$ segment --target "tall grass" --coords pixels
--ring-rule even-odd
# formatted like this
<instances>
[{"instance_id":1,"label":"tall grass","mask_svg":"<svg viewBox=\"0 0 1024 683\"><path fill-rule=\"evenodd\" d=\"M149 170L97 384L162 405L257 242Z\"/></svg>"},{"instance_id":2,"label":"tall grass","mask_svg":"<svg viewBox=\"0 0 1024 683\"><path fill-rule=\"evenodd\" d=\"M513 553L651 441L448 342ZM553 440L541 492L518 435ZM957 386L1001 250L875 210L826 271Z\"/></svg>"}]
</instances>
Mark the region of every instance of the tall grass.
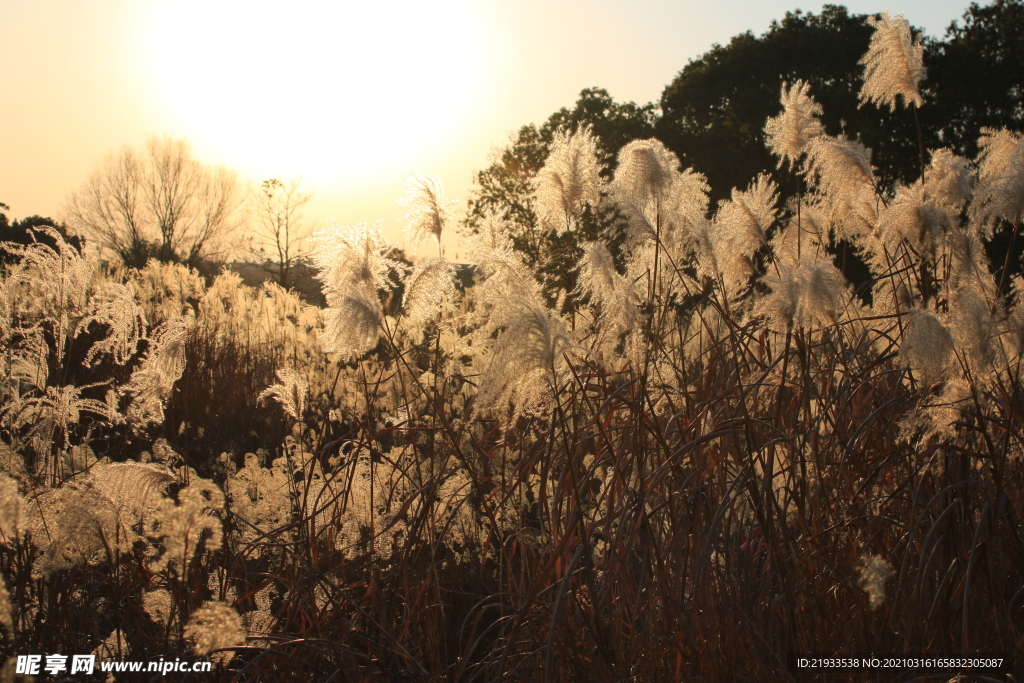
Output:
<instances>
[{"instance_id":1,"label":"tall grass","mask_svg":"<svg viewBox=\"0 0 1024 683\"><path fill-rule=\"evenodd\" d=\"M641 681L806 679L790 665L795 654L945 655L996 652L1016 659L1023 639L1024 566L1020 364L1024 347L1024 281L987 262L982 244L1000 230L1018 232L1024 207L1024 143L1016 132L986 131L974 163L937 149L915 185L879 192L867 150L854 140L826 135L806 84L783 87L783 112L765 126L774 153L803 172L806 190L784 204L765 175L709 212L706 183L656 140L632 141L621 150L612 182L604 182L590 130L564 131L534 185L541 230L568 231L588 208L614 202L630 219L624 269L596 242L577 254L580 285L550 306L538 278L514 251L500 215L471 240L478 282L458 296L443 254L411 271L390 257L390 246L367 227L322 234L317 257L328 305L322 315L278 287L248 290L226 275L206 290L190 273L157 267L103 282L88 252L64 244L9 248L21 259L3 279L3 450L0 454L0 645L10 654L77 651L134 659L211 655L233 680L550 680ZM877 24L862 97L882 104L919 103L918 47L887 13ZM406 196L416 237L439 240L451 220L439 181L417 176ZM870 291L855 292L832 261L839 239L854 245L871 269ZM877 672L876 679L910 680L915 672Z\"/></svg>"}]
</instances>

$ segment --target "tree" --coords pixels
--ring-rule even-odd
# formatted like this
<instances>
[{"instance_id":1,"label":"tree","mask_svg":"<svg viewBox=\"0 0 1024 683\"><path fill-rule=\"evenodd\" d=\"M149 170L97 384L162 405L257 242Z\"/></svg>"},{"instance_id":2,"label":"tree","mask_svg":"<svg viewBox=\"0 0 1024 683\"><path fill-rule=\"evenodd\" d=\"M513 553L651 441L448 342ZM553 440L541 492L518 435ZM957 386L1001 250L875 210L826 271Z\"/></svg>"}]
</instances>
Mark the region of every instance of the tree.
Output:
<instances>
[{"instance_id":1,"label":"tree","mask_svg":"<svg viewBox=\"0 0 1024 683\"><path fill-rule=\"evenodd\" d=\"M734 187L742 188L761 173L773 173L784 194L795 195L800 187L794 174L775 171L775 161L765 145L764 122L779 113L781 85L801 80L810 84L810 94L822 107L825 132L833 136L842 133L853 136L873 150L873 161L885 186L891 187L898 181L908 181L920 173L917 133L913 113L902 109L895 116L872 105L861 106L858 98L863 70L858 61L867 52L872 32L867 15L850 15L843 6L826 5L820 14L791 12L759 38L748 32L734 37L727 46L715 45L711 50L688 64L665 89L661 98L662 115L657 125L657 136L679 157L682 164L708 176L712 200L727 198Z\"/></svg>"},{"instance_id":2,"label":"tree","mask_svg":"<svg viewBox=\"0 0 1024 683\"><path fill-rule=\"evenodd\" d=\"M978 151L979 129L986 127L1024 130L1024 3L1019 0L997 0L991 5L982 8L973 2L964 14L962 27L956 20L947 28L947 40L935 45L928 67L930 85L942 123L941 134L944 144L963 156L973 158Z\"/></svg>"},{"instance_id":3,"label":"tree","mask_svg":"<svg viewBox=\"0 0 1024 683\"><path fill-rule=\"evenodd\" d=\"M1024 121L1024 4L1019 0L998 0L987 8L972 4L964 14L962 26L953 21L944 40L923 39L926 76L922 84L923 103L919 110L901 109L894 114L873 104L861 105L858 95L864 71L859 59L866 53L872 32L868 15L851 15L844 6L825 5L821 14L790 12L759 38L748 32L733 38L728 46L715 45L708 53L688 64L664 90L661 100L662 115L657 124L657 135L686 165L708 176L714 199L726 198L733 187L743 187L759 174L772 171L784 194L795 194L798 189L794 175L774 171L774 162L764 144L764 121L780 111L779 94L783 83L804 80L824 112L822 120L828 134L846 133L869 147L883 188L890 191L897 182L910 182L921 174L921 152L948 146L954 153L971 158L977 154L977 141L983 127L1020 129Z\"/></svg>"},{"instance_id":4,"label":"tree","mask_svg":"<svg viewBox=\"0 0 1024 683\"><path fill-rule=\"evenodd\" d=\"M277 178L263 181L251 194L254 218L253 229L260 243L257 253L261 266L278 284L287 289L294 288L301 277L296 267L310 252L304 245L311 233L311 226L302 221L301 209L313 198L313 193L303 193L299 191L300 180L293 180L286 184Z\"/></svg>"},{"instance_id":5,"label":"tree","mask_svg":"<svg viewBox=\"0 0 1024 683\"><path fill-rule=\"evenodd\" d=\"M235 173L223 167L211 167L194 160L188 141L165 136L151 136L141 152L129 145L107 156L78 191L69 198L65 210L69 220L76 221L104 247L115 253L127 265L141 268L149 258L179 262L195 268L202 261L219 255L220 241L235 228L235 215L243 202Z\"/></svg>"}]
</instances>

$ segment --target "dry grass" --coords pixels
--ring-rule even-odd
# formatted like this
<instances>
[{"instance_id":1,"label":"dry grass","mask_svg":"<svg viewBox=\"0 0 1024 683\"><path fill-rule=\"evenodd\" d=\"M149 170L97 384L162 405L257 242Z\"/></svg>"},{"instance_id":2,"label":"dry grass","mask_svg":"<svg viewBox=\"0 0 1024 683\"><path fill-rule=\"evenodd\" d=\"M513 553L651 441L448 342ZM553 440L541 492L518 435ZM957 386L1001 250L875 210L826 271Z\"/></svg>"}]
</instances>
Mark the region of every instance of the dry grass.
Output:
<instances>
[{"instance_id":1,"label":"dry grass","mask_svg":"<svg viewBox=\"0 0 1024 683\"><path fill-rule=\"evenodd\" d=\"M995 654L1016 660L1024 640L1024 497L1020 366L1024 325L1021 282L994 275L980 247L996 228L1019 230L1019 138L993 135L1002 147L982 160L983 207L971 208L968 162L937 153L925 181L892 197L877 194L866 150L806 123L820 111L799 83L788 93L800 133L779 137L780 155L794 162L809 152L808 193L781 210L771 181L761 178L709 215L703 177L681 171L660 142L631 143L612 187L602 183L580 140L566 133L537 195L559 233L594 203L616 200L632 223L623 270L597 245L587 246L576 308L548 305L536 276L510 248L498 217L473 246L482 272L478 284L453 301L444 259L434 262L437 296L401 316L397 280L406 273L367 229L324 238L319 257L328 297L326 354L317 337L322 315L279 289L247 290L228 276L204 291L189 274L149 271L126 279L184 283L139 289L142 310L125 294L118 317L103 308L85 251L25 250L3 281L3 447L0 458L0 604L0 644L5 655L110 650L127 659L213 655L233 681L648 681L817 680L791 665L796 654L923 656ZM825 248L840 238L857 246L872 270L873 304L865 307L833 267ZM828 680L928 680L924 671L845 671ZM440 200L413 214L433 237L446 225ZM119 321L140 311L147 317L142 334L128 335ZM165 317L186 332L181 346L170 344ZM438 182L420 180L429 198L443 197ZM147 463L142 469L110 466L128 457ZM74 518L79 536L61 535ZM589 188L560 198L558 188Z\"/></svg>"}]
</instances>

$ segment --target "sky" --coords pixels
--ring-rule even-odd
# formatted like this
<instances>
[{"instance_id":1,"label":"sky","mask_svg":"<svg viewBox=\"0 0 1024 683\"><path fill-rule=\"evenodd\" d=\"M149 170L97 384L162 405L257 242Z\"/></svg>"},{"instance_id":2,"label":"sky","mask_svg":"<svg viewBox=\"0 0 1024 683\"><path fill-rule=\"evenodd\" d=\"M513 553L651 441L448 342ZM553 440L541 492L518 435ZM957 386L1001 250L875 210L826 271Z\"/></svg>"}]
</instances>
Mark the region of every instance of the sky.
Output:
<instances>
[{"instance_id":1,"label":"sky","mask_svg":"<svg viewBox=\"0 0 1024 683\"><path fill-rule=\"evenodd\" d=\"M38 214L61 220L67 196L81 186L106 155L128 145L141 148L150 134L188 138L198 160L235 169L244 182L302 178L301 188L316 193L303 215L315 228L379 221L388 239L401 240L405 208L396 202L412 172L440 176L459 216L475 175L523 124L541 123L561 107L572 107L583 88L604 87L616 101L657 102L665 86L692 59L748 29L758 36L789 10L821 11L821 5L800 4L798 0L443 0L236 2L209 0L0 0L0 201L8 205L11 219ZM937 39L966 10L967 0L890 0L888 7L859 0L845 4L854 14L890 10ZM455 257L459 247L452 234L446 241L447 256Z\"/></svg>"}]
</instances>

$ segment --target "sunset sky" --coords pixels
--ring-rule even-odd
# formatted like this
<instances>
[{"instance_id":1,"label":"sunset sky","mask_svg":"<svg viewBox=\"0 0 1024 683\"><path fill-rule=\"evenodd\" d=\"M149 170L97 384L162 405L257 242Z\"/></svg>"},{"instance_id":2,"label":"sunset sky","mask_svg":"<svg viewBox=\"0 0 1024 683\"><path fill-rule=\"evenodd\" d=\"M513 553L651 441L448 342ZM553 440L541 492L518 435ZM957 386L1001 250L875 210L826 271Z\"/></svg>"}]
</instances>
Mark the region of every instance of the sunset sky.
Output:
<instances>
[{"instance_id":1,"label":"sunset sky","mask_svg":"<svg viewBox=\"0 0 1024 683\"><path fill-rule=\"evenodd\" d=\"M462 208L474 175L521 124L540 123L559 108L572 106L583 87L604 87L617 101L656 102L665 86L690 59L748 29L761 35L773 20L798 7L819 13L821 5L802 5L793 0L630 0L426 0L382 2L220 2L185 0L0 0L0 197L14 219L37 214L61 218L65 196L80 186L104 155L126 144L141 146L149 133L188 137L199 161L233 167L245 181L303 177L303 188L317 192L304 215L319 225L330 216L343 225L383 219L387 235L398 238L404 209L395 203L410 172L437 174ZM942 38L949 23L963 14L967 0L906 0L887 6L930 35ZM887 7L857 0L847 5L855 13L879 12Z\"/></svg>"}]
</instances>

